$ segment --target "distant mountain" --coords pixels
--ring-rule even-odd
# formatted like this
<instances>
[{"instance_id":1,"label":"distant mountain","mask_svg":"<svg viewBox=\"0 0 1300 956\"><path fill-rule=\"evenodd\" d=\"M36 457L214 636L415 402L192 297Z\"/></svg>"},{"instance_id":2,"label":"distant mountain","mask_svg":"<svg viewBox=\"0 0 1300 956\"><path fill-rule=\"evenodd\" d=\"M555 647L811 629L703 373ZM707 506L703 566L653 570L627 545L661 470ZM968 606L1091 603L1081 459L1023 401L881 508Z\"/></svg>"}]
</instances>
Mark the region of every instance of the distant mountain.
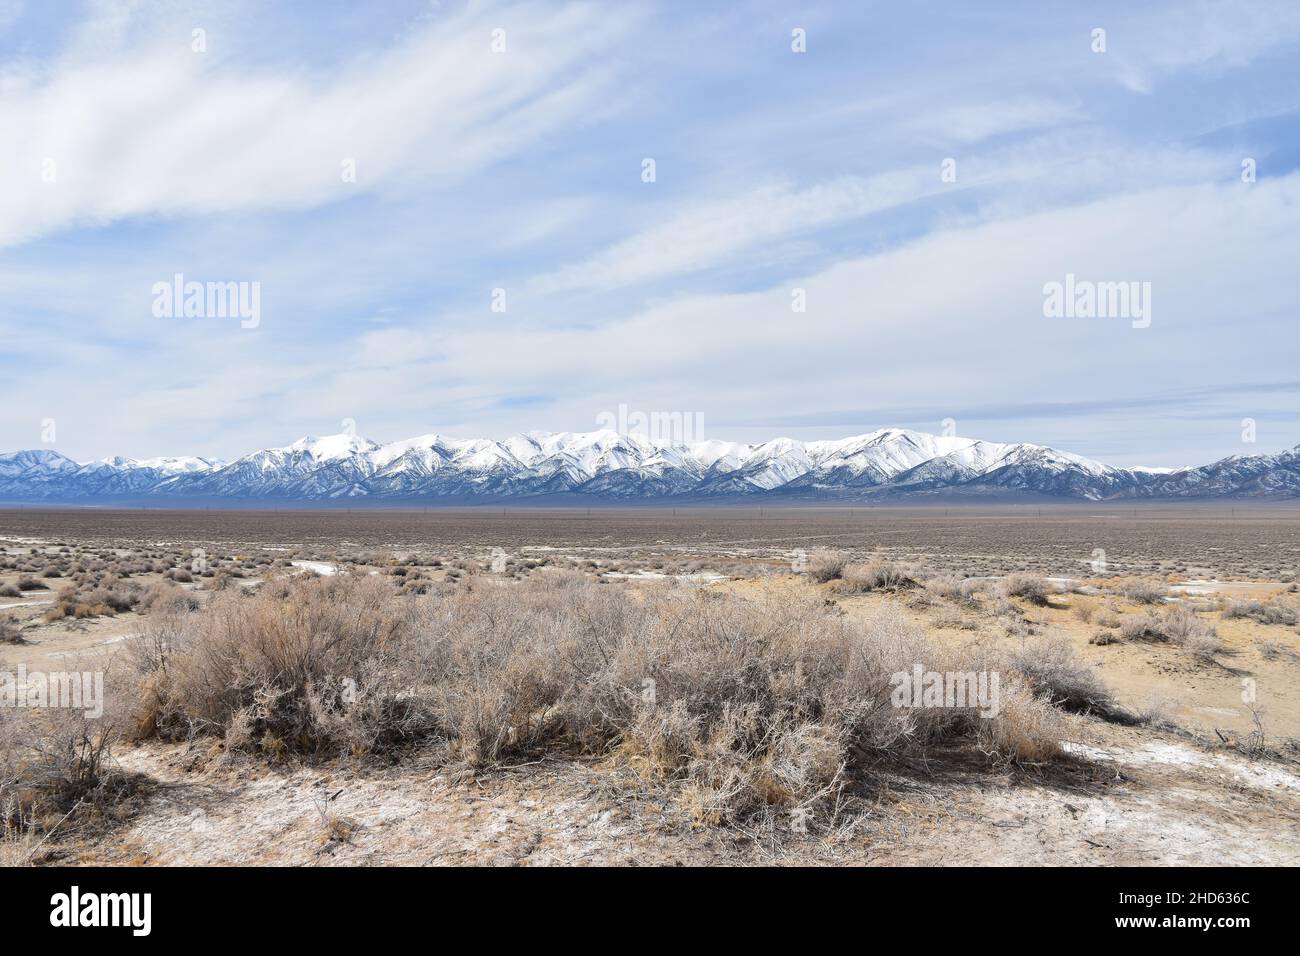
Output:
<instances>
[{"instance_id":1,"label":"distant mountain","mask_svg":"<svg viewBox=\"0 0 1300 956\"><path fill-rule=\"evenodd\" d=\"M891 428L841 440L804 442L782 437L757 445L713 441L678 444L607 430L584 433L531 432L499 441L480 439L456 440L432 434L384 445L348 434L302 439L284 447L259 450L228 463L195 457L137 460L119 457L81 464L50 450L28 450L0 456L0 500L89 503L137 500L175 506L210 500L320 501L342 499L387 501L466 502L570 496L618 501L760 499L795 501L961 497L999 499L1032 497L1098 501L1135 498L1300 498L1300 446L1278 455L1228 458L1205 466L1168 471L1116 468L1040 445L995 443Z\"/></svg>"}]
</instances>

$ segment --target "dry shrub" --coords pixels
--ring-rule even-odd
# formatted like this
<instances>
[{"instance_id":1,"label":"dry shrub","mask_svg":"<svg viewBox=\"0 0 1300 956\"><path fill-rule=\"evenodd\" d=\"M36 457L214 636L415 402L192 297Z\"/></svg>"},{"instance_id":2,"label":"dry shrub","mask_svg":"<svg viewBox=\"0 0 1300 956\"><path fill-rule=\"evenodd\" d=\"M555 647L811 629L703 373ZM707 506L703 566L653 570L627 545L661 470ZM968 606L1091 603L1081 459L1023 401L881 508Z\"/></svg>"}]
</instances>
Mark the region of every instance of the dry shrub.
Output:
<instances>
[{"instance_id":1,"label":"dry shrub","mask_svg":"<svg viewBox=\"0 0 1300 956\"><path fill-rule=\"evenodd\" d=\"M741 819L763 809L786 809L829 798L840 786L845 767L856 760L918 751L957 728L966 717L942 710L893 708L889 702L892 674L910 671L918 660L933 659L924 634L885 611L861 628L828 613L815 601L798 604L742 601L705 594L667 593L652 598L644 628L628 634L596 709L615 717L616 755L650 779L683 782L687 808L704 822ZM648 677L653 681L655 703L619 691L619 687L636 686Z\"/></svg>"},{"instance_id":2,"label":"dry shrub","mask_svg":"<svg viewBox=\"0 0 1300 956\"><path fill-rule=\"evenodd\" d=\"M125 612L133 609L140 599L140 589L136 586L122 587L115 583L107 583L103 586L97 587L92 590L84 597L83 602L95 606L105 606L115 613Z\"/></svg>"},{"instance_id":3,"label":"dry shrub","mask_svg":"<svg viewBox=\"0 0 1300 956\"><path fill-rule=\"evenodd\" d=\"M1255 643L1262 657L1267 660L1288 660L1293 662L1300 661L1300 655L1279 641L1272 639L1263 639Z\"/></svg>"},{"instance_id":4,"label":"dry shrub","mask_svg":"<svg viewBox=\"0 0 1300 956\"><path fill-rule=\"evenodd\" d=\"M1141 641L1162 642L1168 639L1165 633L1163 620L1160 616L1148 612L1140 615L1123 619L1120 625L1120 636L1126 641Z\"/></svg>"},{"instance_id":5,"label":"dry shrub","mask_svg":"<svg viewBox=\"0 0 1300 956\"><path fill-rule=\"evenodd\" d=\"M810 578L818 583L824 583L839 578L848 562L848 555L844 552L825 549L816 549L809 555L807 572Z\"/></svg>"},{"instance_id":6,"label":"dry shrub","mask_svg":"<svg viewBox=\"0 0 1300 956\"><path fill-rule=\"evenodd\" d=\"M1001 583L1001 592L1006 598L1019 597L1033 604L1042 606L1048 603L1051 588L1042 576L1028 573L1020 572L1007 575Z\"/></svg>"},{"instance_id":7,"label":"dry shrub","mask_svg":"<svg viewBox=\"0 0 1300 956\"><path fill-rule=\"evenodd\" d=\"M578 572L553 571L520 583L497 581L454 592L430 603L421 628L428 637L421 647L423 694L441 734L450 741L454 753L471 764L488 764L559 740L579 738L594 731L589 725L599 714L582 715L573 705L576 694L585 690L612 658L628 631L636 629L643 612L618 589L597 586ZM628 686L638 687L644 673Z\"/></svg>"},{"instance_id":8,"label":"dry shrub","mask_svg":"<svg viewBox=\"0 0 1300 956\"><path fill-rule=\"evenodd\" d=\"M137 611L151 613L164 613L174 610L194 611L200 607L200 600L190 591L165 581L151 585L142 592L136 607Z\"/></svg>"},{"instance_id":9,"label":"dry shrub","mask_svg":"<svg viewBox=\"0 0 1300 956\"><path fill-rule=\"evenodd\" d=\"M1176 715L1178 707L1178 701L1171 698L1153 696L1148 699L1147 704L1138 711L1136 717L1139 724L1165 729L1177 729Z\"/></svg>"},{"instance_id":10,"label":"dry shrub","mask_svg":"<svg viewBox=\"0 0 1300 956\"><path fill-rule=\"evenodd\" d=\"M222 568L215 570L210 569L202 575L207 579L204 583L204 590L217 591L227 590L237 586L237 580L246 577L241 570Z\"/></svg>"},{"instance_id":11,"label":"dry shrub","mask_svg":"<svg viewBox=\"0 0 1300 956\"><path fill-rule=\"evenodd\" d=\"M1138 604L1154 605L1163 603L1166 595L1166 588L1144 581L1139 581L1125 586L1121 592L1126 598Z\"/></svg>"},{"instance_id":12,"label":"dry shrub","mask_svg":"<svg viewBox=\"0 0 1300 956\"><path fill-rule=\"evenodd\" d=\"M42 835L48 835L57 827L62 835L121 814L123 797L130 791L128 778L116 770L111 758L111 747L119 739L122 720L119 703L131 697L131 683L119 687L115 674L106 672L102 715L89 717L84 710L54 707L20 709L0 708L0 828L11 847L35 849ZM31 862L24 852L10 863Z\"/></svg>"},{"instance_id":13,"label":"dry shrub","mask_svg":"<svg viewBox=\"0 0 1300 956\"><path fill-rule=\"evenodd\" d=\"M1278 603L1266 604L1257 600L1230 601L1222 613L1225 618L1250 618L1261 624L1290 626L1297 623L1298 617L1294 609L1286 605Z\"/></svg>"},{"instance_id":14,"label":"dry shrub","mask_svg":"<svg viewBox=\"0 0 1300 956\"><path fill-rule=\"evenodd\" d=\"M1199 659L1212 660L1223 649L1216 630L1210 623L1198 619L1194 612L1183 606L1176 606L1163 615L1148 613L1124 620L1119 633L1125 640L1173 643Z\"/></svg>"},{"instance_id":15,"label":"dry shrub","mask_svg":"<svg viewBox=\"0 0 1300 956\"><path fill-rule=\"evenodd\" d=\"M965 618L959 609L951 607L943 607L929 619L932 627L940 629L978 630L978 624Z\"/></svg>"},{"instance_id":16,"label":"dry shrub","mask_svg":"<svg viewBox=\"0 0 1300 956\"><path fill-rule=\"evenodd\" d=\"M24 643L19 622L11 615L2 615L0 619L0 644L17 644Z\"/></svg>"},{"instance_id":17,"label":"dry shrub","mask_svg":"<svg viewBox=\"0 0 1300 956\"><path fill-rule=\"evenodd\" d=\"M148 629L136 643L134 654L158 665L141 671L148 694L136 715L137 731L175 739L205 732L226 736L231 746L279 754L291 751L304 754L328 753L347 745L382 749L409 735L410 708L401 699L403 675L397 670L398 648L407 631L404 610L381 579L341 577L314 579L289 588L282 599L271 589L251 600L231 591L215 595L205 614L161 617L156 627L173 629L165 638Z\"/></svg>"},{"instance_id":18,"label":"dry shrub","mask_svg":"<svg viewBox=\"0 0 1300 956\"><path fill-rule=\"evenodd\" d=\"M985 751L1009 760L1026 763L1042 763L1060 756L1064 725L1060 712L1053 706L1048 691L1035 692L1030 683L1013 676L1001 682L999 710L995 718L978 721L978 740Z\"/></svg>"},{"instance_id":19,"label":"dry shrub","mask_svg":"<svg viewBox=\"0 0 1300 956\"><path fill-rule=\"evenodd\" d=\"M841 589L849 593L862 593L885 590L890 591L898 591L915 587L916 582L904 568L892 562L877 560L864 564L850 565L843 569Z\"/></svg>"},{"instance_id":20,"label":"dry shrub","mask_svg":"<svg viewBox=\"0 0 1300 956\"><path fill-rule=\"evenodd\" d=\"M972 605L976 604L976 596L980 590L980 581L968 581L955 574L933 576L924 582L924 587L929 594L937 598L964 604Z\"/></svg>"},{"instance_id":21,"label":"dry shrub","mask_svg":"<svg viewBox=\"0 0 1300 956\"><path fill-rule=\"evenodd\" d=\"M715 823L832 812L848 775L882 760L919 755L939 743L978 746L1011 760L1039 759L1053 749L1040 738L1052 726L1050 708L1033 696L1015 699L995 731L966 709L892 705L893 675L914 669L969 671L985 665L962 652L931 644L925 633L886 608L864 623L835 614L815 595L754 600L705 590L664 585L636 593L599 584L579 572L543 569L519 582L485 576L418 596L400 597L384 577L359 575L269 582L258 595L221 592L203 612L150 615L147 632L132 649L141 681L135 731L174 738L203 734L223 736L228 746L280 757L391 751L414 744L433 745L471 766L491 766L555 753L606 757L637 772L648 785L665 788L700 822Z\"/></svg>"},{"instance_id":22,"label":"dry shrub","mask_svg":"<svg viewBox=\"0 0 1300 956\"><path fill-rule=\"evenodd\" d=\"M124 585L115 577L110 577L95 585L89 584L66 587L59 591L53 603L43 614L44 621L51 622L68 617L79 619L90 617L109 616L133 609L140 599L141 592L139 586L134 584Z\"/></svg>"},{"instance_id":23,"label":"dry shrub","mask_svg":"<svg viewBox=\"0 0 1300 956\"><path fill-rule=\"evenodd\" d=\"M1193 656L1206 661L1212 661L1222 650L1222 645L1215 627L1207 622L1201 620L1189 609L1180 606L1172 609L1165 616L1165 632L1170 640Z\"/></svg>"},{"instance_id":24,"label":"dry shrub","mask_svg":"<svg viewBox=\"0 0 1300 956\"><path fill-rule=\"evenodd\" d=\"M1183 650L1202 661L1213 663L1224 648L1213 627L1207 627L1199 630L1187 636L1181 643Z\"/></svg>"},{"instance_id":25,"label":"dry shrub","mask_svg":"<svg viewBox=\"0 0 1300 956\"><path fill-rule=\"evenodd\" d=\"M1099 627L1106 628L1120 628L1122 624L1121 616L1115 605L1108 601L1095 616L1094 620Z\"/></svg>"},{"instance_id":26,"label":"dry shrub","mask_svg":"<svg viewBox=\"0 0 1300 956\"><path fill-rule=\"evenodd\" d=\"M995 617L1007 617L1017 619L1023 618L1023 614L1018 606L1011 602L1000 590L992 595L985 606L985 610L988 615Z\"/></svg>"},{"instance_id":27,"label":"dry shrub","mask_svg":"<svg viewBox=\"0 0 1300 956\"><path fill-rule=\"evenodd\" d=\"M1035 693L1049 695L1052 702L1069 711L1083 713L1095 712L1103 716L1113 717L1119 713L1112 693L1104 684L1094 667L1079 660L1069 639L1062 636L1045 635L1028 640L1012 653L1011 663L1026 679Z\"/></svg>"}]
</instances>

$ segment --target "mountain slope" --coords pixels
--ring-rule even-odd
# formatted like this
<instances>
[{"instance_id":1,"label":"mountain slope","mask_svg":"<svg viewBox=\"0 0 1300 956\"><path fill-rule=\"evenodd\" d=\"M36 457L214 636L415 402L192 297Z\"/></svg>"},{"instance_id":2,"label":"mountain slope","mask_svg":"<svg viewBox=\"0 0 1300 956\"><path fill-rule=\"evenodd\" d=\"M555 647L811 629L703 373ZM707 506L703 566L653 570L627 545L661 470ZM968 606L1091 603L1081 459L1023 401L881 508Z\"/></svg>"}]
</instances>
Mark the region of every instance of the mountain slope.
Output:
<instances>
[{"instance_id":1,"label":"mountain slope","mask_svg":"<svg viewBox=\"0 0 1300 956\"><path fill-rule=\"evenodd\" d=\"M86 502L142 499L174 504L210 499L307 501L358 500L484 501L566 495L620 501L758 498L859 500L947 496L981 498L1036 497L1094 501L1131 498L1300 497L1300 447L1275 455L1228 458L1208 465L1169 472L1117 468L1046 446L990 442L891 428L838 440L805 442L785 437L754 445L717 441L674 443L605 430L582 433L529 432L502 440L454 439L434 434L383 444L347 434L301 439L284 447L260 449L228 463L193 457L140 460L119 457L81 464L51 450L26 450L0 456L0 499L11 501Z\"/></svg>"}]
</instances>

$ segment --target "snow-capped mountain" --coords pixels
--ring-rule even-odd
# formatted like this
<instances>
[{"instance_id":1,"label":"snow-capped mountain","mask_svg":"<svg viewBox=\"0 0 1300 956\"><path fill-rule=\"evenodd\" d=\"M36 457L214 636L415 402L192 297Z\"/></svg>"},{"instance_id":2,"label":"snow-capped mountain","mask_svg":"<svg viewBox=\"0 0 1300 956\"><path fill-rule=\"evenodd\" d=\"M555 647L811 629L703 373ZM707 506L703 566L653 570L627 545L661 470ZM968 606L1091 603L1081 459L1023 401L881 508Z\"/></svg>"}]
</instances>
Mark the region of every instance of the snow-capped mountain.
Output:
<instances>
[{"instance_id":1,"label":"snow-capped mountain","mask_svg":"<svg viewBox=\"0 0 1300 956\"><path fill-rule=\"evenodd\" d=\"M1149 475L1146 490L1151 496L1168 497L1207 497L1229 495L1244 497L1300 497L1300 445L1279 454L1256 456L1232 456L1205 466Z\"/></svg>"},{"instance_id":2,"label":"snow-capped mountain","mask_svg":"<svg viewBox=\"0 0 1300 956\"><path fill-rule=\"evenodd\" d=\"M990 442L891 428L839 440L805 442L783 437L756 445L718 441L675 443L605 430L583 433L530 432L502 440L454 439L434 434L383 444L348 434L301 439L286 446L255 451L228 463L195 457L146 459L112 458L82 464L50 450L28 450L0 456L0 501L149 501L176 505L217 499L307 501L339 499L464 502L566 496L628 501L652 499L707 500L758 498L788 500L960 497L1079 499L1300 496L1300 447L1277 455L1228 458L1206 466L1174 470L1117 468L1044 446Z\"/></svg>"}]
</instances>

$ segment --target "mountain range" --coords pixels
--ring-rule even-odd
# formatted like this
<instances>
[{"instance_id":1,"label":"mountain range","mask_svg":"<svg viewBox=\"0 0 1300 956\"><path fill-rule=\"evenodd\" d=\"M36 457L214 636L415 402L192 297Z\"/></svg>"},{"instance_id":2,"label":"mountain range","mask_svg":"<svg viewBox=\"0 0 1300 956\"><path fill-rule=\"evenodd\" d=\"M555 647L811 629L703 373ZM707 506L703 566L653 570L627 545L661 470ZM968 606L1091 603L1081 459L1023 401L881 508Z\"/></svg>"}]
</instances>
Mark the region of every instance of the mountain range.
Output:
<instances>
[{"instance_id":1,"label":"mountain range","mask_svg":"<svg viewBox=\"0 0 1300 956\"><path fill-rule=\"evenodd\" d=\"M1092 501L1161 498L1300 498L1300 446L1276 455L1234 456L1206 465L1173 470L1112 467L1077 455L1034 444L992 442L889 428L845 439L805 442L782 437L756 445L712 440L679 444L606 430L583 433L528 432L502 440L458 440L432 434L384 445L350 434L301 439L283 447L262 449L229 462L193 457L76 461L49 449L0 454L0 500L12 502L145 503L174 506L222 501L379 501L439 503L481 503L504 499L637 501L654 500L691 501L754 499L791 501L953 498L1039 498Z\"/></svg>"}]
</instances>

